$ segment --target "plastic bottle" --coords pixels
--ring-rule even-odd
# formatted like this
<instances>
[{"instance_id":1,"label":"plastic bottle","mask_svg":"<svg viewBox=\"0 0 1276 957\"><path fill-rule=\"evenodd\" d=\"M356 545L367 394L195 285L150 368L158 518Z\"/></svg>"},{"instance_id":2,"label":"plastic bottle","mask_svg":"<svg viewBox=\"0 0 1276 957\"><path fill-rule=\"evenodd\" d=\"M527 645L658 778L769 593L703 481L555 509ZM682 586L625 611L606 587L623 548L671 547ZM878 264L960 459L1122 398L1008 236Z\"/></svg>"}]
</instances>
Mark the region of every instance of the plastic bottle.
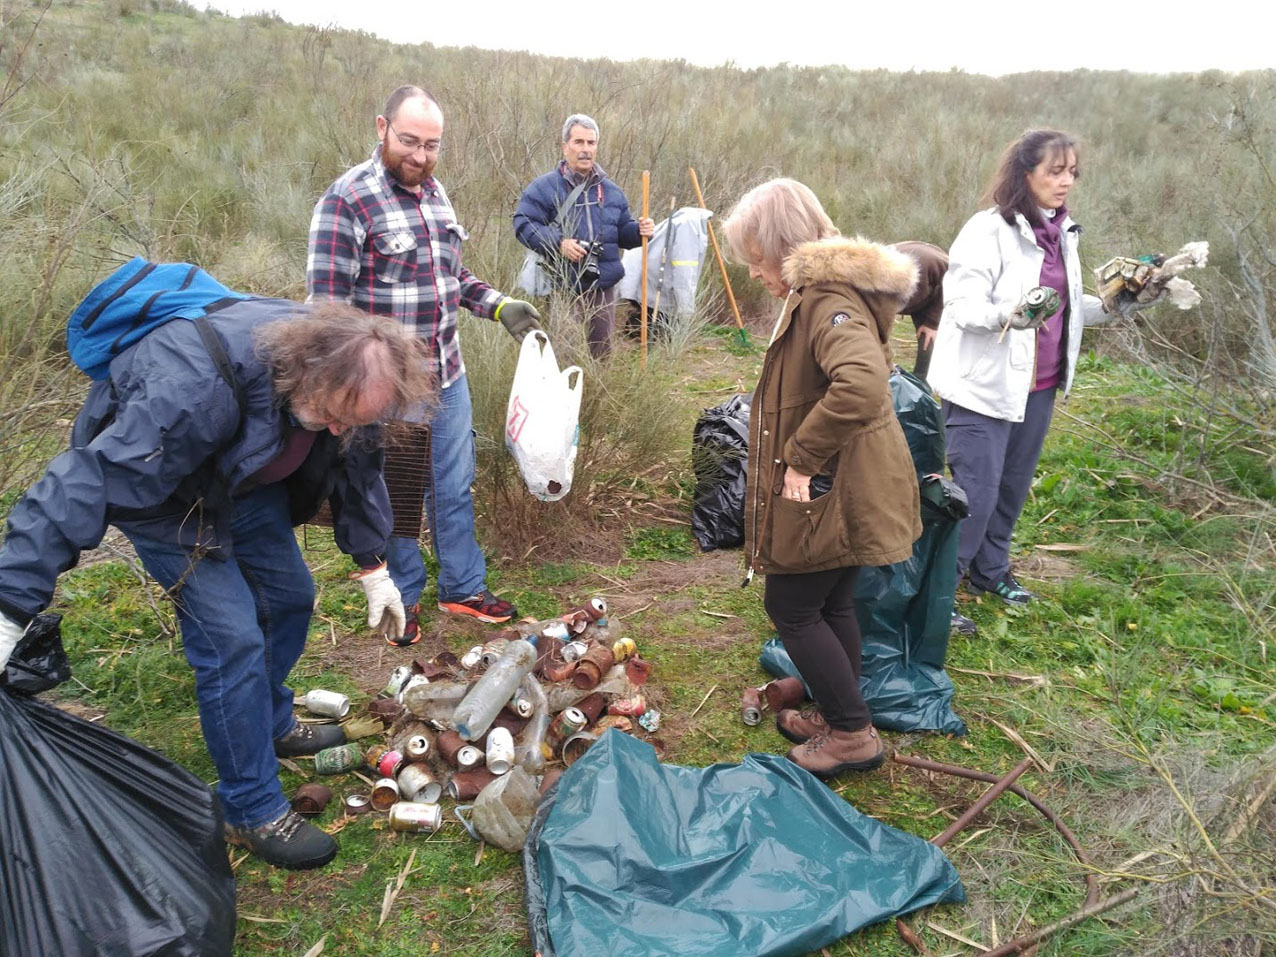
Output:
<instances>
[{"instance_id":1,"label":"plastic bottle","mask_svg":"<svg viewBox=\"0 0 1276 957\"><path fill-rule=\"evenodd\" d=\"M540 794L535 780L516 765L511 771L485 787L475 800L472 814L474 829L488 842L511 852L520 851L526 841L532 819L539 803Z\"/></svg>"},{"instance_id":2,"label":"plastic bottle","mask_svg":"<svg viewBox=\"0 0 1276 957\"><path fill-rule=\"evenodd\" d=\"M521 691L533 702L533 716L519 739L516 750L516 763L530 774L539 774L544 766L544 756L542 746L551 715L544 690L534 676L528 674L521 684Z\"/></svg>"},{"instance_id":3,"label":"plastic bottle","mask_svg":"<svg viewBox=\"0 0 1276 957\"><path fill-rule=\"evenodd\" d=\"M470 687L465 681L437 681L413 686L404 696L403 706L415 716L425 719L449 719L456 706L466 695Z\"/></svg>"},{"instance_id":4,"label":"plastic bottle","mask_svg":"<svg viewBox=\"0 0 1276 957\"><path fill-rule=\"evenodd\" d=\"M525 676L530 672L536 661L536 649L528 642L522 639L510 642L506 650L470 689L452 714L452 725L463 738L470 741L478 739L487 731L496 715L512 696Z\"/></svg>"}]
</instances>

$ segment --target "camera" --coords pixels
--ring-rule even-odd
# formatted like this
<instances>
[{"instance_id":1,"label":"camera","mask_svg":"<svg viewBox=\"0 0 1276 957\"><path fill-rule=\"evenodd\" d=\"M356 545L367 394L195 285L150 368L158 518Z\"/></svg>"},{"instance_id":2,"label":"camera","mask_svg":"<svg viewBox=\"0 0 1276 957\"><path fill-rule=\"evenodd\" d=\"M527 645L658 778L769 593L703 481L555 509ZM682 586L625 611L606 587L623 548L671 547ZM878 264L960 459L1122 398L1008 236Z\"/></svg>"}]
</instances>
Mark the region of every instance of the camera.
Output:
<instances>
[{"instance_id":1,"label":"camera","mask_svg":"<svg viewBox=\"0 0 1276 957\"><path fill-rule=\"evenodd\" d=\"M603 243L598 240L577 240L585 248L586 254L580 262L578 274L581 288L590 288L598 281L600 275L599 260L603 251Z\"/></svg>"}]
</instances>

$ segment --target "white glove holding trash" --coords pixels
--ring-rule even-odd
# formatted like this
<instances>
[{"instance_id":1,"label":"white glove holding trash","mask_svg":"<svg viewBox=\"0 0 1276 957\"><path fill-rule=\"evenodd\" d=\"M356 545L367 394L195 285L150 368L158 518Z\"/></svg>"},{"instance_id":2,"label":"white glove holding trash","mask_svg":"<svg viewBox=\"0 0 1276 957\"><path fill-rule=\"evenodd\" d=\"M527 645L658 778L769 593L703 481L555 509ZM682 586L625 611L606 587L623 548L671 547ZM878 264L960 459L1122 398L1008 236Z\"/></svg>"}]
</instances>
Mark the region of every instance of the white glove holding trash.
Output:
<instances>
[{"instance_id":1,"label":"white glove holding trash","mask_svg":"<svg viewBox=\"0 0 1276 957\"><path fill-rule=\"evenodd\" d=\"M6 616L0 613L0 672L4 669L13 651L25 633L26 628L13 622Z\"/></svg>"},{"instance_id":2,"label":"white glove holding trash","mask_svg":"<svg viewBox=\"0 0 1276 957\"><path fill-rule=\"evenodd\" d=\"M541 501L558 501L570 492L578 441L578 426L583 374L579 366L571 366L560 371L550 342L544 332L537 328L523 339L507 408L506 443L530 492Z\"/></svg>"},{"instance_id":3,"label":"white glove holding trash","mask_svg":"<svg viewBox=\"0 0 1276 957\"><path fill-rule=\"evenodd\" d=\"M360 582L364 590L368 605L368 626L385 637L398 637L403 635L406 623L405 610L400 593L389 575L387 564L383 562L378 567L351 573L349 577Z\"/></svg>"}]
</instances>

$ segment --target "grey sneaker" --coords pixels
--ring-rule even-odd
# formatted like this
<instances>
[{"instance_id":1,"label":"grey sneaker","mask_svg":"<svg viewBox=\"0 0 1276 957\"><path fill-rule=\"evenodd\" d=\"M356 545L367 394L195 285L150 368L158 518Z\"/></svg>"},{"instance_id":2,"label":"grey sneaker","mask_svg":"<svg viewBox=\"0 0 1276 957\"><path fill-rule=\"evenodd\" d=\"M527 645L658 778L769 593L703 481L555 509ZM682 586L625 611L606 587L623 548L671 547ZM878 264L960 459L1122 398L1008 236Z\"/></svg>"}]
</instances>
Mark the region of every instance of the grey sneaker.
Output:
<instances>
[{"instance_id":1,"label":"grey sneaker","mask_svg":"<svg viewBox=\"0 0 1276 957\"><path fill-rule=\"evenodd\" d=\"M304 820L296 811L289 809L273 821L255 828L242 828L226 825L224 831L225 843L247 848L271 865L287 869L299 870L320 867L331 861L337 853L337 844L334 838L316 826Z\"/></svg>"},{"instance_id":2,"label":"grey sneaker","mask_svg":"<svg viewBox=\"0 0 1276 957\"><path fill-rule=\"evenodd\" d=\"M951 632L968 637L972 637L977 635L978 631L976 623L971 619L954 610L951 619Z\"/></svg>"},{"instance_id":3,"label":"grey sneaker","mask_svg":"<svg viewBox=\"0 0 1276 957\"><path fill-rule=\"evenodd\" d=\"M323 749L346 743L346 736L341 727L335 724L305 724L298 722L290 732L274 741L274 749L277 757L292 757L312 755Z\"/></svg>"}]
</instances>

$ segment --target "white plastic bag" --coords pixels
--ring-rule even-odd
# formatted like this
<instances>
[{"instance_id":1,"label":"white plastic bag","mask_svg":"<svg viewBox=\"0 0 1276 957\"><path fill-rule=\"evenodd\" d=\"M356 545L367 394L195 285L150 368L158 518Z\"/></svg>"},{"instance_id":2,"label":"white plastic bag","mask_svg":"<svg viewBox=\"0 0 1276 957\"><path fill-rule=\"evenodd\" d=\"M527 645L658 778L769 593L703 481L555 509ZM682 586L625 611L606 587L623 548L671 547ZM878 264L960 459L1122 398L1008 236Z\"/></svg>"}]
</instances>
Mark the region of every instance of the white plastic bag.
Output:
<instances>
[{"instance_id":1,"label":"white plastic bag","mask_svg":"<svg viewBox=\"0 0 1276 957\"><path fill-rule=\"evenodd\" d=\"M523 340L507 408L506 443L518 466L529 491L541 501L558 501L570 491L578 440L578 425L583 373L578 365L560 371L551 344L543 331L530 332Z\"/></svg>"}]
</instances>

